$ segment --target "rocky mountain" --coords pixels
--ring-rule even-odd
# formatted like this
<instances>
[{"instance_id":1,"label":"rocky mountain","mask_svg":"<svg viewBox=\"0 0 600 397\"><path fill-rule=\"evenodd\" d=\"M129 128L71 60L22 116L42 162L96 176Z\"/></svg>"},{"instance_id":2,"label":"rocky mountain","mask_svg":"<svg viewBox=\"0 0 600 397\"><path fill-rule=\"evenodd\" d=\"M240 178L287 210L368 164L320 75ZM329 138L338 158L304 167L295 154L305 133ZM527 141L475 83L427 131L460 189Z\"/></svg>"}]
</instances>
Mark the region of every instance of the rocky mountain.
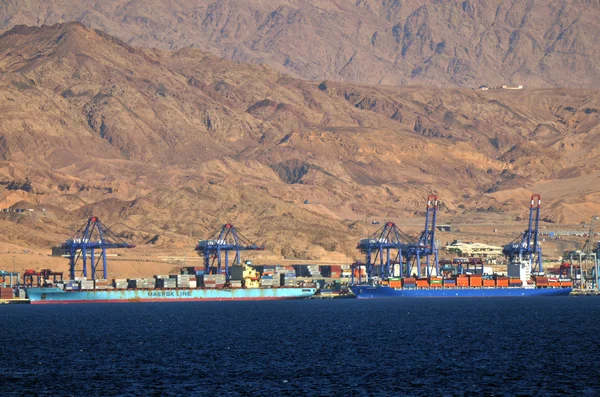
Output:
<instances>
[{"instance_id":1,"label":"rocky mountain","mask_svg":"<svg viewBox=\"0 0 600 397\"><path fill-rule=\"evenodd\" d=\"M46 247L67 237L92 213L100 217L130 242L168 247L193 246L193 239L206 235L223 222L234 222L251 239L266 243L269 253L279 258L336 258L355 255L356 240L372 231L365 219L391 219L410 226L421 224L426 195L434 192L442 198L442 218L468 222L482 214L495 221L525 214L528 195L534 190L544 197L544 216L550 221L579 222L600 211L600 171L599 91L586 89L539 89L478 91L457 88L389 87L296 79L264 65L238 64L189 47L174 51L133 47L118 39L78 23L38 27L18 26L0 35L0 201L4 207L37 209L29 215L0 213L0 246Z\"/></svg>"},{"instance_id":2,"label":"rocky mountain","mask_svg":"<svg viewBox=\"0 0 600 397\"><path fill-rule=\"evenodd\" d=\"M599 1L563 0L476 0L454 1L424 0L311 0L204 0L198 1L162 0L6 0L0 4L0 33L19 24L36 25L78 21L117 37L130 45L174 50L189 47L197 48L234 61L266 64L275 70L307 79L390 85L423 84L439 86L522 85L529 87L574 87L599 88L600 55L596 41L600 31L600 5Z\"/></svg>"}]
</instances>

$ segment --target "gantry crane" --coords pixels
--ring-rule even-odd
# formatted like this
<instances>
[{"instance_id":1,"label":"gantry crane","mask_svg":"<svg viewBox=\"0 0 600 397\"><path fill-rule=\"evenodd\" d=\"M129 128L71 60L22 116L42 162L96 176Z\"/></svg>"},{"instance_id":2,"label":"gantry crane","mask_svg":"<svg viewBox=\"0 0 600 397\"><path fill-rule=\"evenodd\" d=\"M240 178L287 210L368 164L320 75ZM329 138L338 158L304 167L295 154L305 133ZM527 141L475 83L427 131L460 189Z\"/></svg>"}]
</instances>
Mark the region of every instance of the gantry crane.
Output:
<instances>
[{"instance_id":1,"label":"gantry crane","mask_svg":"<svg viewBox=\"0 0 600 397\"><path fill-rule=\"evenodd\" d=\"M386 278L393 275L393 264L403 264L403 252L407 252L408 243L411 241L409 236L398 228L394 222L387 222L369 238L361 239L357 247L365 257L366 277L371 278L375 277ZM362 283L360 272L358 279L352 282Z\"/></svg>"},{"instance_id":2,"label":"gantry crane","mask_svg":"<svg viewBox=\"0 0 600 397\"><path fill-rule=\"evenodd\" d=\"M106 279L108 276L106 253L106 249L113 248L131 248L136 247L122 240L96 217L90 217L86 223L67 241L62 246L69 258L70 269L69 274L71 280L75 279L76 273L79 269L76 269L78 263L81 259L82 267L79 273L84 277L88 278L88 270L87 266L88 252L90 256L90 263L91 279L101 278ZM102 262L102 268L98 269L101 260ZM99 255L96 255L96 250L100 251Z\"/></svg>"},{"instance_id":3,"label":"gantry crane","mask_svg":"<svg viewBox=\"0 0 600 397\"><path fill-rule=\"evenodd\" d=\"M241 265L241 251L246 250L265 250L264 246L260 246L253 243L242 235L233 225L228 223L224 225L205 240L199 240L195 250L204 257L205 271L207 273L225 274L228 282L230 277L229 268L229 252L234 250L235 256L232 263L236 265ZM223 261L225 267L222 269Z\"/></svg>"},{"instance_id":4,"label":"gantry crane","mask_svg":"<svg viewBox=\"0 0 600 397\"><path fill-rule=\"evenodd\" d=\"M519 277L525 284L529 281L532 271L543 272L542 259L542 251L538 240L538 236L540 215L541 197L539 194L532 194L531 199L528 228L517 238L503 247L503 254L509 259L508 270L508 275L514 277Z\"/></svg>"},{"instance_id":5,"label":"gantry crane","mask_svg":"<svg viewBox=\"0 0 600 397\"><path fill-rule=\"evenodd\" d=\"M588 254L593 253L596 247L594 246L595 244L595 238L594 240L595 235L594 222L600 220L600 216L594 214L591 218L590 223L590 227L588 233L587 238L581 250L583 254Z\"/></svg>"},{"instance_id":6,"label":"gantry crane","mask_svg":"<svg viewBox=\"0 0 600 397\"><path fill-rule=\"evenodd\" d=\"M421 258L425 258L426 268L426 274L429 279L430 275L430 256L434 256L434 262L436 270L436 275L439 275L438 251L435 242L435 236L437 213L439 201L437 196L433 195L429 195L427 200L425 226L423 231L419 235L408 247L406 273L406 277L410 277L412 273L412 269L415 264L420 278L421 274Z\"/></svg>"},{"instance_id":7,"label":"gantry crane","mask_svg":"<svg viewBox=\"0 0 600 397\"><path fill-rule=\"evenodd\" d=\"M600 272L599 274L600 266L600 242L597 242L597 244L594 250L595 256L594 271L593 278L594 286L597 291L600 291Z\"/></svg>"},{"instance_id":8,"label":"gantry crane","mask_svg":"<svg viewBox=\"0 0 600 397\"><path fill-rule=\"evenodd\" d=\"M581 278L581 287L586 288L587 281L592 281L592 288L597 288L598 278L596 275L598 270L596 270L598 259L597 247L595 247L595 235L594 222L600 219L599 215L595 215L591 217L589 229L586 240L580 251L569 252L569 259L572 270L575 266L574 265L575 260L577 260L579 265L579 275Z\"/></svg>"}]
</instances>

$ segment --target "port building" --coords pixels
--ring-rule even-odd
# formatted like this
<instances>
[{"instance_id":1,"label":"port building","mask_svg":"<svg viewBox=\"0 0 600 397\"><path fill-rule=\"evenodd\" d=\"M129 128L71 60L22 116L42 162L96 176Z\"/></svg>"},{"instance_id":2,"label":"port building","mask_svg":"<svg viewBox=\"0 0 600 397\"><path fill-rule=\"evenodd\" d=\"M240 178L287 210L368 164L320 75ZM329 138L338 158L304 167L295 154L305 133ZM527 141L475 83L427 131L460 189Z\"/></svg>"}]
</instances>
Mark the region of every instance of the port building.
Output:
<instances>
[{"instance_id":1,"label":"port building","mask_svg":"<svg viewBox=\"0 0 600 397\"><path fill-rule=\"evenodd\" d=\"M451 243L448 244L443 248L447 251L456 253L460 256L464 257L493 258L502 256L502 247L473 242L463 242L459 240L455 240Z\"/></svg>"}]
</instances>

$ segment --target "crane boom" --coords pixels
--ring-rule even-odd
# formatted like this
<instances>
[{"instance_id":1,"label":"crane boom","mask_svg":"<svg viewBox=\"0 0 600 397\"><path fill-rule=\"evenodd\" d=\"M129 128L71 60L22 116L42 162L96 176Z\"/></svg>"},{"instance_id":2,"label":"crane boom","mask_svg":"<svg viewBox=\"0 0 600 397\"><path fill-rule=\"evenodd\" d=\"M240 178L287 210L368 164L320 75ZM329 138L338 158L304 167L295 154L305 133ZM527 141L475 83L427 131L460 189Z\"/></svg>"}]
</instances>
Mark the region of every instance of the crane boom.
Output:
<instances>
[{"instance_id":1,"label":"crane boom","mask_svg":"<svg viewBox=\"0 0 600 397\"><path fill-rule=\"evenodd\" d=\"M133 248L135 246L128 243L119 237L100 221L98 217L93 216L89 218L85 224L79 228L72 237L65 242L62 246L69 258L70 269L69 274L71 280L75 279L76 275L76 266L80 259L82 263L81 273L84 277L88 276L87 260L90 253L90 262L91 278L96 279L102 271L102 278L106 279L108 275L106 255L106 249L111 248ZM95 250L100 250L100 256L96 257ZM98 269L99 262L102 261L102 268Z\"/></svg>"},{"instance_id":2,"label":"crane boom","mask_svg":"<svg viewBox=\"0 0 600 397\"><path fill-rule=\"evenodd\" d=\"M205 272L210 273L212 268L216 274L220 274L224 272L227 281L229 281L229 252L233 251L236 253L232 263L236 265L241 265L241 251L246 250L264 250L266 247L252 243L239 232L232 224L229 223L224 225L216 231L206 240L199 240L196 247L198 254L204 257ZM224 267L222 270L223 258L224 260Z\"/></svg>"},{"instance_id":3,"label":"crane boom","mask_svg":"<svg viewBox=\"0 0 600 397\"><path fill-rule=\"evenodd\" d=\"M595 215L591 217L590 226L586 241L585 242L583 246L581 251L585 254L589 254L593 252L594 248L594 238L595 234L594 227L594 222L598 220L600 220L600 216L596 215Z\"/></svg>"},{"instance_id":4,"label":"crane boom","mask_svg":"<svg viewBox=\"0 0 600 397\"><path fill-rule=\"evenodd\" d=\"M434 195L429 195L427 200L425 226L423 232L416 238L416 242L410 244L409 251L409 263L411 258L414 262L415 260L418 271L420 277L421 275L421 258L425 258L426 268L426 273L427 277L431 277L430 270L430 256L434 255L434 261L436 269L436 275L439 275L439 271L438 252L435 243L435 232L436 228L437 212L439 204L438 197ZM411 272L410 263L407 267L407 277L410 277Z\"/></svg>"},{"instance_id":5,"label":"crane boom","mask_svg":"<svg viewBox=\"0 0 600 397\"><path fill-rule=\"evenodd\" d=\"M531 199L528 227L519 237L503 247L503 254L509 259L508 270L509 276L518 277L525 283L530 279L532 270L543 271L542 262L542 254L538 239L541 202L541 196L538 194L532 194Z\"/></svg>"},{"instance_id":6,"label":"crane boom","mask_svg":"<svg viewBox=\"0 0 600 397\"><path fill-rule=\"evenodd\" d=\"M361 253L365 254L366 275L369 279L375 277L386 278L393 275L393 264L403 264L403 256L407 249L411 239L408 235L398 228L394 222L388 221L382 227L366 239L361 239L357 246ZM359 283L362 281L359 276Z\"/></svg>"}]
</instances>

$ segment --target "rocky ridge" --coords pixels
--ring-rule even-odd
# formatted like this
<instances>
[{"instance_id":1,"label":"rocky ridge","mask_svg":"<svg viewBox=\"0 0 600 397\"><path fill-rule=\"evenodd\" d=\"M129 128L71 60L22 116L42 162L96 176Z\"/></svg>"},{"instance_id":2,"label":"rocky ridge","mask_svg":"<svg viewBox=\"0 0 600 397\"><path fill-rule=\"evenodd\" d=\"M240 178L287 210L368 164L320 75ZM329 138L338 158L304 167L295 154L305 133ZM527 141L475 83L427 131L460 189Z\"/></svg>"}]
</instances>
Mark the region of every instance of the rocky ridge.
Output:
<instances>
[{"instance_id":1,"label":"rocky ridge","mask_svg":"<svg viewBox=\"0 0 600 397\"><path fill-rule=\"evenodd\" d=\"M422 84L438 86L521 85L532 87L598 88L600 57L596 40L599 31L600 3L596 0L553 0L549 1L473 0L458 1L412 0L305 1L300 0L206 0L193 2L145 0L5 0L0 7L0 33L20 24L37 25L78 21L119 38L130 45L175 50L191 46L237 62L265 63L276 70L307 79L386 85Z\"/></svg>"},{"instance_id":2,"label":"rocky ridge","mask_svg":"<svg viewBox=\"0 0 600 397\"><path fill-rule=\"evenodd\" d=\"M364 86L327 80L315 82L293 78L263 65L238 64L190 47L174 51L137 48L111 36L76 23L40 27L18 26L0 36L0 189L4 206L37 208L32 215L2 214L0 244L46 247L67 237L90 214L99 216L132 242L175 247L189 245L225 222L233 222L256 240L263 242L274 257L306 259L355 255L355 240L372 231L365 218L392 219L401 223L420 224L427 193L436 193L442 198L444 219L472 219L482 215L505 218L524 214L530 192L542 192L548 221L579 222L598 212L600 141L598 127L599 91L579 89L541 89L478 91L454 88Z\"/></svg>"}]
</instances>

